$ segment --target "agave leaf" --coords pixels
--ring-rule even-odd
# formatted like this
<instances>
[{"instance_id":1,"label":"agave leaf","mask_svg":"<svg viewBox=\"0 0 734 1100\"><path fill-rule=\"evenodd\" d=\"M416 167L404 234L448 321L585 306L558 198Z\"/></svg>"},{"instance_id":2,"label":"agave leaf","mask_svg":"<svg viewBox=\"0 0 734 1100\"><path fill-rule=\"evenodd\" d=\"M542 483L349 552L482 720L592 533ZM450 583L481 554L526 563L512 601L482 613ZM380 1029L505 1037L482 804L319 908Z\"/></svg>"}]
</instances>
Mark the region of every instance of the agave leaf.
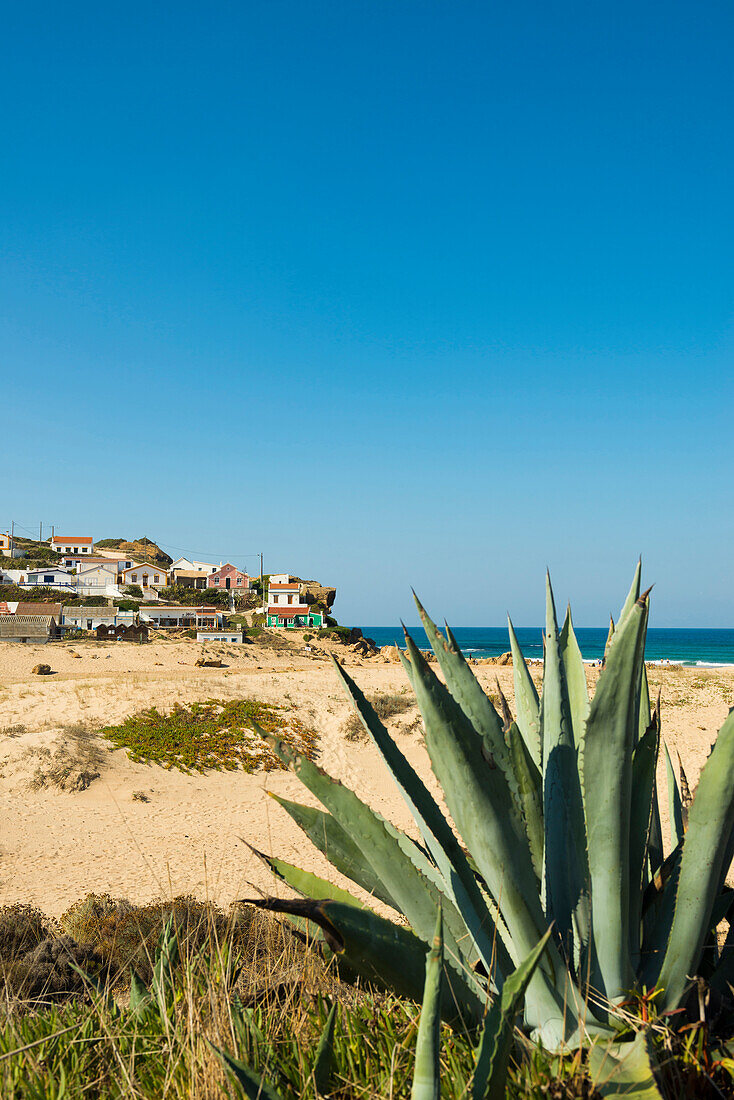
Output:
<instances>
[{"instance_id":1,"label":"agave leaf","mask_svg":"<svg viewBox=\"0 0 734 1100\"><path fill-rule=\"evenodd\" d=\"M688 828L684 840L674 918L659 981L664 990L662 1009L671 1010L678 1006L687 988L688 976L695 974L702 946L710 925L711 915L734 822L734 784L731 779L734 768L734 710L724 722L712 751L701 772L695 797L690 808Z\"/></svg>"},{"instance_id":2,"label":"agave leaf","mask_svg":"<svg viewBox=\"0 0 734 1100\"><path fill-rule=\"evenodd\" d=\"M630 612L640 597L641 587L641 579L642 561L640 557L636 566L635 571L631 585L624 604L620 612L616 630L620 628L625 618Z\"/></svg>"},{"instance_id":3,"label":"agave leaf","mask_svg":"<svg viewBox=\"0 0 734 1100\"><path fill-rule=\"evenodd\" d=\"M656 985L671 930L675 907L675 900L678 886L682 848L682 840L665 860L653 879L646 889L643 898L643 940L641 961L639 970L642 982L648 988L652 988Z\"/></svg>"},{"instance_id":4,"label":"agave leaf","mask_svg":"<svg viewBox=\"0 0 734 1100\"><path fill-rule=\"evenodd\" d=\"M605 663L611 646L615 631L615 624L612 616L610 614L610 622L604 652L604 661Z\"/></svg>"},{"instance_id":5,"label":"agave leaf","mask_svg":"<svg viewBox=\"0 0 734 1100\"><path fill-rule=\"evenodd\" d=\"M512 1043L515 1020L520 1010L529 983L547 945L551 934L550 929L533 950L506 981L499 996L494 1001L486 1017L480 1041L472 1086L472 1100L503 1100L508 1066Z\"/></svg>"},{"instance_id":6,"label":"agave leaf","mask_svg":"<svg viewBox=\"0 0 734 1100\"><path fill-rule=\"evenodd\" d=\"M593 963L592 984L611 1001L622 996L632 987L633 975L630 959L630 834L633 750L637 738L641 676L648 608L647 592L634 605L620 625L599 678L587 721L582 761L589 864L593 903Z\"/></svg>"},{"instance_id":7,"label":"agave leaf","mask_svg":"<svg viewBox=\"0 0 734 1100\"><path fill-rule=\"evenodd\" d=\"M132 968L130 974L130 987L129 1006L132 1013L136 1015L143 1014L152 1001L152 996L137 972Z\"/></svg>"},{"instance_id":8,"label":"agave leaf","mask_svg":"<svg viewBox=\"0 0 734 1100\"><path fill-rule=\"evenodd\" d=\"M545 885L548 915L555 922L568 955L574 942L574 927L578 928L583 941L577 948L587 944L589 935L588 888L584 815L577 754L562 651L550 578L546 574L546 651L540 714L542 742L545 845ZM575 664L570 633L567 637L569 662ZM583 707L579 687L577 683L577 706Z\"/></svg>"},{"instance_id":9,"label":"agave leaf","mask_svg":"<svg viewBox=\"0 0 734 1100\"><path fill-rule=\"evenodd\" d=\"M512 969L511 961L464 852L437 803L398 747L359 688L344 669L335 661L336 670L367 731L374 741L404 798L442 877L445 890L458 909L488 973L494 975L498 970L500 979Z\"/></svg>"},{"instance_id":10,"label":"agave leaf","mask_svg":"<svg viewBox=\"0 0 734 1100\"><path fill-rule=\"evenodd\" d=\"M527 837L523 828L518 829L512 809L512 799L505 775L499 767L487 768L480 741L459 706L430 668L410 637L406 635L414 687L426 729L426 745L434 772L441 783L449 810L491 894L496 900L512 940L511 953L528 954L546 931L547 923L542 910ZM532 1027L542 1027L545 1041L554 1047L564 1040L566 1029L575 1030L577 1021L566 999L573 994L566 986L566 972L557 950L551 946L531 983L526 1000L528 1019Z\"/></svg>"},{"instance_id":11,"label":"agave leaf","mask_svg":"<svg viewBox=\"0 0 734 1100\"><path fill-rule=\"evenodd\" d=\"M636 970L640 963L642 905L650 828L652 817L654 788L659 746L659 728L655 719L633 751L629 865L630 869L630 948L632 965Z\"/></svg>"},{"instance_id":12,"label":"agave leaf","mask_svg":"<svg viewBox=\"0 0 734 1100\"><path fill-rule=\"evenodd\" d=\"M211 1044L212 1048L220 1057L226 1069L234 1080L238 1083L248 1100L282 1100L281 1096L270 1083L266 1081L264 1076L245 1063L235 1058L228 1053Z\"/></svg>"},{"instance_id":13,"label":"agave leaf","mask_svg":"<svg viewBox=\"0 0 734 1100\"><path fill-rule=\"evenodd\" d=\"M668 803L671 833L671 843L674 849L682 840L685 832L684 827L682 801L676 779L675 772L667 745L664 741L668 787Z\"/></svg>"},{"instance_id":14,"label":"agave leaf","mask_svg":"<svg viewBox=\"0 0 734 1100\"><path fill-rule=\"evenodd\" d=\"M502 722L493 705L477 680L447 625L448 642L441 634L422 606L417 596L413 593L424 628L445 679L446 685L476 731L485 741L489 750L502 767L509 768L509 760L503 734Z\"/></svg>"},{"instance_id":15,"label":"agave leaf","mask_svg":"<svg viewBox=\"0 0 734 1100\"><path fill-rule=\"evenodd\" d=\"M677 752L679 773L683 829L686 830L688 822L688 815L692 799L691 791L679 752Z\"/></svg>"},{"instance_id":16,"label":"agave leaf","mask_svg":"<svg viewBox=\"0 0 734 1100\"><path fill-rule=\"evenodd\" d=\"M340 888L312 873L303 870L281 859L267 855L248 844L250 851L262 861L278 879L284 882L302 896L318 900L330 899L339 901L345 904L351 904L361 908L367 908L362 902L349 892Z\"/></svg>"},{"instance_id":17,"label":"agave leaf","mask_svg":"<svg viewBox=\"0 0 734 1100\"><path fill-rule=\"evenodd\" d=\"M337 1003L333 1002L319 1040L314 1061L313 1078L317 1094L326 1095L331 1091L332 1085L334 1054L334 1033L337 1009Z\"/></svg>"},{"instance_id":18,"label":"agave leaf","mask_svg":"<svg viewBox=\"0 0 734 1100\"><path fill-rule=\"evenodd\" d=\"M443 961L443 934L442 911L439 907L434 938L427 957L423 998L416 1044L411 1100L440 1100L440 1056L441 1000Z\"/></svg>"},{"instance_id":19,"label":"agave leaf","mask_svg":"<svg viewBox=\"0 0 734 1100\"><path fill-rule=\"evenodd\" d=\"M281 805L296 823L339 872L359 885L369 894L393 908L398 908L369 863L364 858L360 849L351 839L348 833L343 830L334 816L322 810L290 801L272 792L267 793Z\"/></svg>"},{"instance_id":20,"label":"agave leaf","mask_svg":"<svg viewBox=\"0 0 734 1100\"><path fill-rule=\"evenodd\" d=\"M512 622L508 619L508 626L511 650L513 659L513 674L517 723L534 762L540 771L542 764L542 750L540 732L540 714L538 693L520 648Z\"/></svg>"},{"instance_id":21,"label":"agave leaf","mask_svg":"<svg viewBox=\"0 0 734 1100\"><path fill-rule=\"evenodd\" d=\"M343 957L364 980L420 1002L424 988L426 944L407 927L397 925L366 909L359 909L335 901L291 900L268 898L252 900L251 904L269 911L300 916L318 924L330 948L338 958ZM442 1018L453 1025L474 1026L482 1020L484 1001L468 984L465 975L458 971L449 956L445 961L443 970L442 1005Z\"/></svg>"},{"instance_id":22,"label":"agave leaf","mask_svg":"<svg viewBox=\"0 0 734 1100\"><path fill-rule=\"evenodd\" d=\"M578 746L583 740L585 725L589 710L589 697L585 669L582 656L573 627L570 605L568 605L559 641L565 675L574 743Z\"/></svg>"},{"instance_id":23,"label":"agave leaf","mask_svg":"<svg viewBox=\"0 0 734 1100\"><path fill-rule=\"evenodd\" d=\"M542 878L543 866L544 834L542 788L542 778L535 764L517 725L514 721L506 732L513 770L517 781L522 813L534 868L539 884Z\"/></svg>"},{"instance_id":24,"label":"agave leaf","mask_svg":"<svg viewBox=\"0 0 734 1100\"><path fill-rule=\"evenodd\" d=\"M650 829L648 845L648 857L650 878L654 875L663 862L664 858L661 821L660 817L657 782L653 782L653 790ZM639 734L641 738L647 728L652 722L654 714L658 729L658 743L660 739L661 723L661 701L659 692L654 712L650 710L649 687L646 668L643 664L643 673L641 685L641 696ZM648 724L642 729L643 722Z\"/></svg>"},{"instance_id":25,"label":"agave leaf","mask_svg":"<svg viewBox=\"0 0 734 1100\"><path fill-rule=\"evenodd\" d=\"M645 1031L640 1031L632 1043L596 1043L589 1052L589 1068L593 1086L603 1098L624 1097L628 1100L664 1100L656 1083L653 1069L654 1059L651 1042Z\"/></svg>"},{"instance_id":26,"label":"agave leaf","mask_svg":"<svg viewBox=\"0 0 734 1100\"><path fill-rule=\"evenodd\" d=\"M294 751L285 743L258 729L259 733L271 746L278 757L291 767L304 784L337 819L356 844L418 936L426 942L431 942L435 914L441 895L434 884L418 868L408 854L411 842L403 847L396 836L397 831L383 820L351 790L332 778L304 755ZM461 963L463 956L455 934L466 936L465 926L459 921L461 927L455 931L446 930L446 944L449 952Z\"/></svg>"}]
</instances>

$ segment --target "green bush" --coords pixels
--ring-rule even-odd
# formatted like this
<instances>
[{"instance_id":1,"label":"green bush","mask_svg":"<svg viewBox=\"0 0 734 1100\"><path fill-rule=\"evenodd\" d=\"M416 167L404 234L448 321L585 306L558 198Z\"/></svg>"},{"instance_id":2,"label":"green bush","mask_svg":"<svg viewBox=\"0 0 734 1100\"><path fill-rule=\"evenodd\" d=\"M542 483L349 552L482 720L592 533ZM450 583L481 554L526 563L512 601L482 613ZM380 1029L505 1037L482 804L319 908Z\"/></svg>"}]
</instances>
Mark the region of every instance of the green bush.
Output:
<instances>
[{"instance_id":1,"label":"green bush","mask_svg":"<svg viewBox=\"0 0 734 1100\"><path fill-rule=\"evenodd\" d=\"M123 590L124 594L128 596L135 597L139 599L143 599L143 592L141 586L135 584L126 586Z\"/></svg>"},{"instance_id":2,"label":"green bush","mask_svg":"<svg viewBox=\"0 0 734 1100\"><path fill-rule=\"evenodd\" d=\"M254 730L253 722L267 733L275 733L294 749L310 758L315 757L317 738L315 733L282 707L250 699L224 701L213 700L185 705L177 704L169 714L163 714L154 707L128 717L121 725L104 727L101 734L116 746L126 748L132 760L141 763L157 763L168 769L175 767L182 771L231 770L238 768L251 772L259 768L268 771L282 766L270 748Z\"/></svg>"}]
</instances>

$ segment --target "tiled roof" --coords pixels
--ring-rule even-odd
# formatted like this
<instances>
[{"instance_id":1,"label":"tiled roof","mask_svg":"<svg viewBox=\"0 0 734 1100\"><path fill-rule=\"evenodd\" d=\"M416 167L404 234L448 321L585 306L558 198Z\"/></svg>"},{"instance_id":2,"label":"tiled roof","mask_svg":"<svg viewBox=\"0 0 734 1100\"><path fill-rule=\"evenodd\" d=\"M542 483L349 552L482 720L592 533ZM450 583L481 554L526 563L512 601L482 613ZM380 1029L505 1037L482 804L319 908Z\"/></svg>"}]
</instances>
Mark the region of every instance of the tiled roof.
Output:
<instances>
[{"instance_id":1,"label":"tiled roof","mask_svg":"<svg viewBox=\"0 0 734 1100\"><path fill-rule=\"evenodd\" d=\"M269 589L278 590L285 590L296 591L299 589L299 585L296 583L269 583Z\"/></svg>"},{"instance_id":2,"label":"tiled roof","mask_svg":"<svg viewBox=\"0 0 734 1100\"><path fill-rule=\"evenodd\" d=\"M268 607L268 614L274 616L279 616L285 618L309 613L309 605L278 605Z\"/></svg>"},{"instance_id":3,"label":"tiled roof","mask_svg":"<svg viewBox=\"0 0 734 1100\"><path fill-rule=\"evenodd\" d=\"M71 537L63 536L54 536L50 541L53 543L64 545L93 545L93 538L90 536L75 536Z\"/></svg>"}]
</instances>

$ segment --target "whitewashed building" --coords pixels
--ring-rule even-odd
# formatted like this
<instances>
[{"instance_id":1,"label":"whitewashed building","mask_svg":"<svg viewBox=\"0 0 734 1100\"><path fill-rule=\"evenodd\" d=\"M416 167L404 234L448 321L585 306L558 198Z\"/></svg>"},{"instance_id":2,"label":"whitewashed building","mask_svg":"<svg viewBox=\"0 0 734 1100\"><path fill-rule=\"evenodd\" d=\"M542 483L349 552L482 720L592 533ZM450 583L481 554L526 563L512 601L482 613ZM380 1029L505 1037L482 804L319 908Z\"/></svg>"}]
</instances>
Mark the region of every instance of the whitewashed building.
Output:
<instances>
[{"instance_id":1,"label":"whitewashed building","mask_svg":"<svg viewBox=\"0 0 734 1100\"><path fill-rule=\"evenodd\" d=\"M165 587L168 583L168 574L166 570L158 566L147 564L134 565L122 570L120 576L120 582L123 586L136 585L145 588L156 588Z\"/></svg>"},{"instance_id":2,"label":"whitewashed building","mask_svg":"<svg viewBox=\"0 0 734 1100\"><path fill-rule=\"evenodd\" d=\"M50 540L51 549L60 554L70 554L86 556L92 556L93 550L93 538L90 536L58 536L54 535Z\"/></svg>"},{"instance_id":3,"label":"whitewashed building","mask_svg":"<svg viewBox=\"0 0 734 1100\"><path fill-rule=\"evenodd\" d=\"M18 582L22 587L49 587L65 589L71 592L76 592L75 577L70 570L52 566L28 570L25 574L25 579Z\"/></svg>"},{"instance_id":4,"label":"whitewashed building","mask_svg":"<svg viewBox=\"0 0 734 1100\"><path fill-rule=\"evenodd\" d=\"M73 578L76 591L79 595L105 595L114 596L120 594L118 584L118 573L115 563L111 562L107 564L96 564L78 569Z\"/></svg>"}]
</instances>

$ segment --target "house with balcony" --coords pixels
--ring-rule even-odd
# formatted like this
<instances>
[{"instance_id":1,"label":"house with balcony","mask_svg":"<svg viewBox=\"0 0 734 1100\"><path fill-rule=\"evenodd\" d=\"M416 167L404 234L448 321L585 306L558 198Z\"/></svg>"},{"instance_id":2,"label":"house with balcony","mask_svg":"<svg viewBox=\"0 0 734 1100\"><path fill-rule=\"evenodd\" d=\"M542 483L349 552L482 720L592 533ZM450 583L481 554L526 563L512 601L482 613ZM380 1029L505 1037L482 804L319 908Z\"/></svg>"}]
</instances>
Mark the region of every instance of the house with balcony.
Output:
<instances>
[{"instance_id":1,"label":"house with balcony","mask_svg":"<svg viewBox=\"0 0 734 1100\"><path fill-rule=\"evenodd\" d=\"M266 626L291 628L298 627L321 627L325 625L325 617L323 612L315 610L312 606L302 601L299 583L288 580L287 582L275 581L271 579L268 589Z\"/></svg>"},{"instance_id":2,"label":"house with balcony","mask_svg":"<svg viewBox=\"0 0 734 1100\"><path fill-rule=\"evenodd\" d=\"M71 593L76 593L75 577L71 570L53 566L28 570L23 581L19 582L22 587L48 587L66 589Z\"/></svg>"}]
</instances>

